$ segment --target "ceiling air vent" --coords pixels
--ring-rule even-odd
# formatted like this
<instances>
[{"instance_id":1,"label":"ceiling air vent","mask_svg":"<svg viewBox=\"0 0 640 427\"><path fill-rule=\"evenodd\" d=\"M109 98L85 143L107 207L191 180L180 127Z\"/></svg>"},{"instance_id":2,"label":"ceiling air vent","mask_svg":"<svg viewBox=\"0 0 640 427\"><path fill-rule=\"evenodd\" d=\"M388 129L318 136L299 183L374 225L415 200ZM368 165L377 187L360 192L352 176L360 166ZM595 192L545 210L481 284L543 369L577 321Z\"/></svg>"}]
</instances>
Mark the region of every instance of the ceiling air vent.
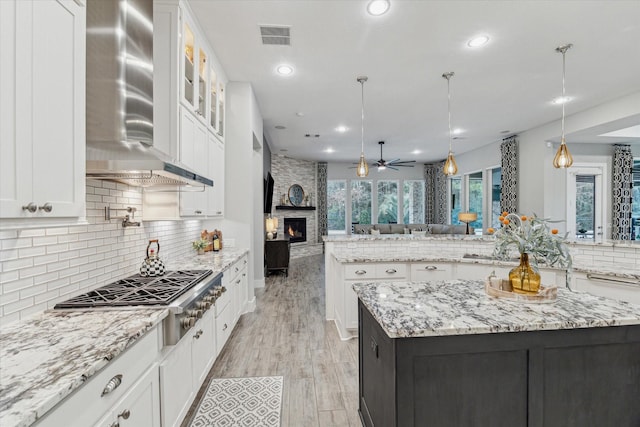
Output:
<instances>
[{"instance_id":1,"label":"ceiling air vent","mask_svg":"<svg viewBox=\"0 0 640 427\"><path fill-rule=\"evenodd\" d=\"M275 45L290 46L290 27L286 26L275 26L261 25L260 29L263 45Z\"/></svg>"}]
</instances>

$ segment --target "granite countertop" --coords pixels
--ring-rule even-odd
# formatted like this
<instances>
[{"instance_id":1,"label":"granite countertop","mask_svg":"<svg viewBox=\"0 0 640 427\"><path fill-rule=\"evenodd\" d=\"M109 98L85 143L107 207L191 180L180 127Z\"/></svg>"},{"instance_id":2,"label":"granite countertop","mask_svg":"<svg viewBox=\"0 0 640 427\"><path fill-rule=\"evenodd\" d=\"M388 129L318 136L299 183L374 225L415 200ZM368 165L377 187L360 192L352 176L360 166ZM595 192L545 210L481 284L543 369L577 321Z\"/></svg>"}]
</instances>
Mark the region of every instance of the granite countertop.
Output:
<instances>
[{"instance_id":1,"label":"granite countertop","mask_svg":"<svg viewBox=\"0 0 640 427\"><path fill-rule=\"evenodd\" d=\"M584 328L640 324L640 306L559 288L557 300L546 304L523 303L488 296L485 292L483 281L449 280L433 282L399 282L357 283L352 286L361 301L391 338L438 336Z\"/></svg>"},{"instance_id":2,"label":"granite countertop","mask_svg":"<svg viewBox=\"0 0 640 427\"><path fill-rule=\"evenodd\" d=\"M48 310L24 320L3 325L0 331L0 427L29 426L105 367L109 361L115 358L166 317L169 312L164 308L133 307L124 309L82 310ZM222 272L247 253L248 249L226 248L218 252L208 252L203 255L191 254L166 263L167 270L186 269L211 269L214 275Z\"/></svg>"},{"instance_id":3,"label":"granite countertop","mask_svg":"<svg viewBox=\"0 0 640 427\"><path fill-rule=\"evenodd\" d=\"M0 332L0 423L3 427L18 426L29 426L78 388L165 318L169 312L165 309L146 309L138 308L131 310L78 311L47 311L23 321L6 324Z\"/></svg>"},{"instance_id":4,"label":"granite countertop","mask_svg":"<svg viewBox=\"0 0 640 427\"><path fill-rule=\"evenodd\" d=\"M322 236L324 242L347 242L368 241L383 240L381 241L398 240L443 240L466 241L483 241L492 242L496 240L493 236L483 235L447 234L428 234L424 236L420 235L406 234L382 234L378 235L362 234L354 234L350 235L341 234L337 235L326 235Z\"/></svg>"},{"instance_id":5,"label":"granite countertop","mask_svg":"<svg viewBox=\"0 0 640 427\"><path fill-rule=\"evenodd\" d=\"M202 255L198 255L194 253L175 260L169 261L166 264L167 270L184 269L208 269L212 270L214 275L224 271L244 255L248 253L248 249L234 248L225 248L217 252L209 251Z\"/></svg>"}]
</instances>

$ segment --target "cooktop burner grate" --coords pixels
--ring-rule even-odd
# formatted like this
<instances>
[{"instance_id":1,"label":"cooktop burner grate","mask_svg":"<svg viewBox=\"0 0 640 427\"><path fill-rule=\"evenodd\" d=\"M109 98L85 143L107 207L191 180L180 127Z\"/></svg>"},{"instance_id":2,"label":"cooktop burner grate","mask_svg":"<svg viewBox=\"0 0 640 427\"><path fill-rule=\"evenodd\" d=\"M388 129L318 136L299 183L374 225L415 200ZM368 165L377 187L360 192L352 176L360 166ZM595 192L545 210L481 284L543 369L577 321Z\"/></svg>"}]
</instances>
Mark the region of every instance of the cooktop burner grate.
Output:
<instances>
[{"instance_id":1,"label":"cooktop burner grate","mask_svg":"<svg viewBox=\"0 0 640 427\"><path fill-rule=\"evenodd\" d=\"M212 274L212 270L180 270L166 273L163 277L145 277L138 275L128 277L88 292L55 305L55 309L66 308L79 308L148 305L167 305L208 276Z\"/></svg>"}]
</instances>

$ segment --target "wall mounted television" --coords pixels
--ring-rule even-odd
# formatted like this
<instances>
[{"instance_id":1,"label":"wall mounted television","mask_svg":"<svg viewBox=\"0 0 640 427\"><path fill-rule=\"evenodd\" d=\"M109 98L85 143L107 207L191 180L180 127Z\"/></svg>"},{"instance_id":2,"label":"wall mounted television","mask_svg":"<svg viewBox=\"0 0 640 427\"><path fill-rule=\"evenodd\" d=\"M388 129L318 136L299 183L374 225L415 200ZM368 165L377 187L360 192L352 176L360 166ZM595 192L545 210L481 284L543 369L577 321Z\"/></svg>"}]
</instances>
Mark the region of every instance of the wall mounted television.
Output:
<instances>
[{"instance_id":1,"label":"wall mounted television","mask_svg":"<svg viewBox=\"0 0 640 427\"><path fill-rule=\"evenodd\" d=\"M267 172L267 176L264 180L264 208L263 212L266 214L270 214L272 209L272 204L274 185L274 180L269 172Z\"/></svg>"}]
</instances>

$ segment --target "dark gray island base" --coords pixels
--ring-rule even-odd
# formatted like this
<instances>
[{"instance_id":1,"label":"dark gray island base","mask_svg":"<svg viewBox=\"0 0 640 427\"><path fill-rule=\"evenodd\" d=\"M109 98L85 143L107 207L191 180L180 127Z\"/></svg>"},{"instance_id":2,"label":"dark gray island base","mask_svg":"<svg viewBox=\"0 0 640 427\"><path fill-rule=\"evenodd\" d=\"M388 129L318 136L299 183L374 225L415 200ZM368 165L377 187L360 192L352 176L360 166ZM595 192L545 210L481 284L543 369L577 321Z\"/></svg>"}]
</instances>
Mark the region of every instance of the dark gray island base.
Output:
<instances>
[{"instance_id":1,"label":"dark gray island base","mask_svg":"<svg viewBox=\"0 0 640 427\"><path fill-rule=\"evenodd\" d=\"M554 304L525 305L491 298L483 294L478 282L450 281L429 283L361 284L353 286L359 297L359 410L364 426L489 427L587 427L640 427L640 307L563 290ZM503 310L524 311L516 321L496 322ZM517 326L527 316L531 318L530 324ZM591 306L591 313L581 312ZM460 294L456 301L455 286Z\"/></svg>"}]
</instances>

